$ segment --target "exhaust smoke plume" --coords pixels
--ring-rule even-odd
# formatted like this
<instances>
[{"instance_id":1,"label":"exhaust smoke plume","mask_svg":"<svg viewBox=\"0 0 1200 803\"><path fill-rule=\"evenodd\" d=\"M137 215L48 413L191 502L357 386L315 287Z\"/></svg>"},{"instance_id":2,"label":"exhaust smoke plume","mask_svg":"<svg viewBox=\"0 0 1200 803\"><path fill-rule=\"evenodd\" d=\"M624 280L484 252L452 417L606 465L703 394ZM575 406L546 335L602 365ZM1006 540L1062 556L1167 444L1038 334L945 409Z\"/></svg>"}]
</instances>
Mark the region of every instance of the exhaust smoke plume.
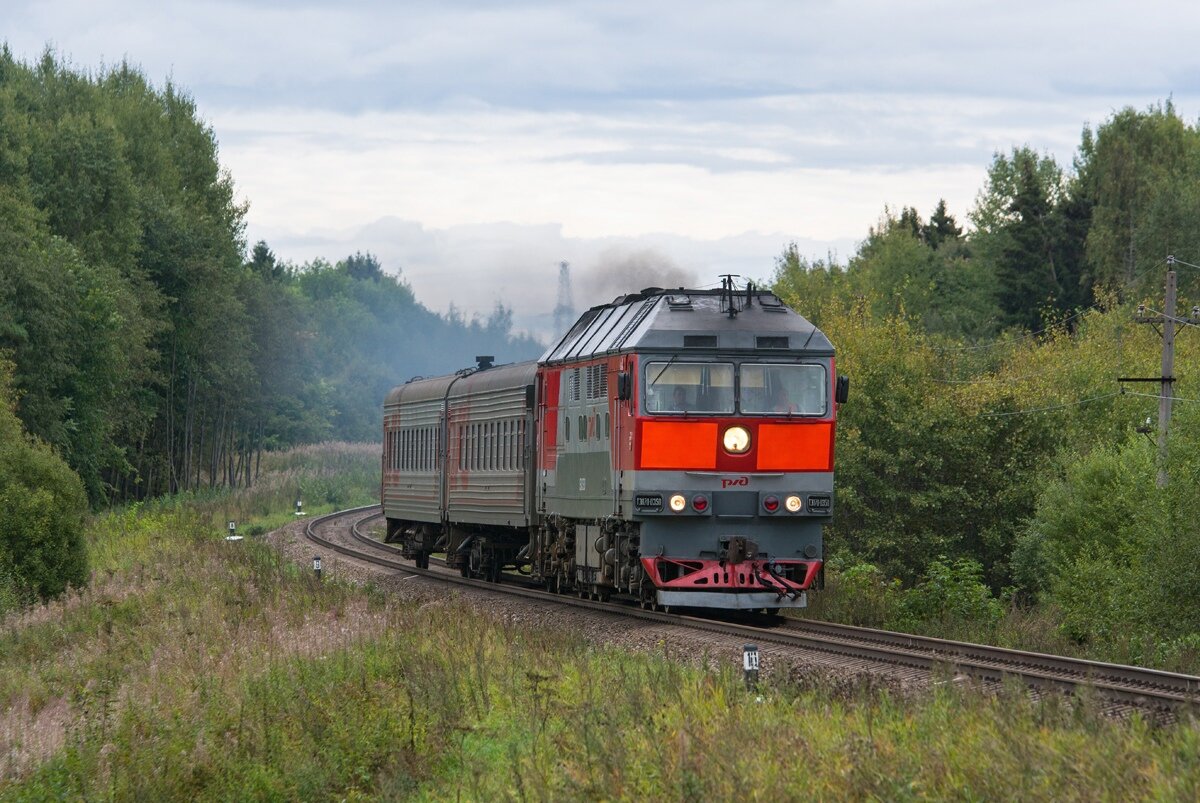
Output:
<instances>
[{"instance_id":1,"label":"exhaust smoke plume","mask_svg":"<svg viewBox=\"0 0 1200 803\"><path fill-rule=\"evenodd\" d=\"M652 287L672 288L679 287L694 287L696 282L696 272L681 267L668 257L655 249L633 249L616 246L607 249L600 254L597 262L585 268L576 280L576 304L581 308L609 302L618 296Z\"/></svg>"}]
</instances>

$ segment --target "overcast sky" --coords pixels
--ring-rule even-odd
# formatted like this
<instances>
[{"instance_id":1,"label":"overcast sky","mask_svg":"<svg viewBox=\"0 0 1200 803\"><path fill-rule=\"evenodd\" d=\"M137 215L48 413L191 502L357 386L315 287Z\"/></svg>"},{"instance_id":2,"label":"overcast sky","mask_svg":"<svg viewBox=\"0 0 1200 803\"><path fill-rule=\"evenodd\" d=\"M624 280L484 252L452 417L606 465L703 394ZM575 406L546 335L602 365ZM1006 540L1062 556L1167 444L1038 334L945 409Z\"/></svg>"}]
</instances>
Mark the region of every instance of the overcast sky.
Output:
<instances>
[{"instance_id":1,"label":"overcast sky","mask_svg":"<svg viewBox=\"0 0 1200 803\"><path fill-rule=\"evenodd\" d=\"M925 216L941 197L964 223L994 152L1028 144L1069 165L1085 124L1098 125L1119 107L1144 107L1171 97L1188 122L1200 115L1200 8L1193 2L748 2L396 2L353 0L184 2L127 0L0 0L0 36L20 59L33 60L48 46L82 70L129 60L160 86L168 77L194 95L201 115L211 123L241 198L249 201L248 240L265 239L281 257L296 263L370 249L390 271L400 270L428 306L486 313L498 299L514 308L518 326L548 337L560 259L572 262L576 307L609 301L623 283L713 283L722 271L769 278L776 255L792 240L808 255L848 257L886 207L916 206Z\"/></svg>"}]
</instances>

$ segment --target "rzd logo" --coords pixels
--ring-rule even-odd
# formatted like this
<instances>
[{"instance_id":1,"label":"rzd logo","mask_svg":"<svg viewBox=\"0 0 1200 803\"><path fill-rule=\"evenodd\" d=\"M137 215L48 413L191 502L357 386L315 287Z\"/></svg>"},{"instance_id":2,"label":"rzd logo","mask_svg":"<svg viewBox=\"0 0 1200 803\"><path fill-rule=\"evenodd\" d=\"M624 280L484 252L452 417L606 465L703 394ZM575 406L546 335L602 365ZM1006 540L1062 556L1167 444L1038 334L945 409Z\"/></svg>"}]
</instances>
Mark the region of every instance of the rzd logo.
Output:
<instances>
[{"instance_id":1,"label":"rzd logo","mask_svg":"<svg viewBox=\"0 0 1200 803\"><path fill-rule=\"evenodd\" d=\"M726 488L740 486L748 486L749 482L749 476L740 476L742 477L728 478L722 478L721 483L722 489Z\"/></svg>"}]
</instances>

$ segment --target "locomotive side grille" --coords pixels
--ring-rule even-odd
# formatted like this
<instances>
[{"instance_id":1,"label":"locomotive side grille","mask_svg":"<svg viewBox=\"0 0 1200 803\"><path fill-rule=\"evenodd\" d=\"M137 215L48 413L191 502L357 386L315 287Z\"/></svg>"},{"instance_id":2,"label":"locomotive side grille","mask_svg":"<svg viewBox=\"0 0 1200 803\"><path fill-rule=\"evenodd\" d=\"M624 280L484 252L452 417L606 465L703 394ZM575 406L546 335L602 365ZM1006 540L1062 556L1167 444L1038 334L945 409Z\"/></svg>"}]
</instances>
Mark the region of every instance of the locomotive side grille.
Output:
<instances>
[{"instance_id":1,"label":"locomotive side grille","mask_svg":"<svg viewBox=\"0 0 1200 803\"><path fill-rule=\"evenodd\" d=\"M573 401L580 401L580 368L575 368L570 373L569 385L570 399Z\"/></svg>"},{"instance_id":2,"label":"locomotive side grille","mask_svg":"<svg viewBox=\"0 0 1200 803\"><path fill-rule=\"evenodd\" d=\"M589 400L602 399L606 399L608 394L608 380L606 366L602 364L598 364L586 367L586 398Z\"/></svg>"}]
</instances>

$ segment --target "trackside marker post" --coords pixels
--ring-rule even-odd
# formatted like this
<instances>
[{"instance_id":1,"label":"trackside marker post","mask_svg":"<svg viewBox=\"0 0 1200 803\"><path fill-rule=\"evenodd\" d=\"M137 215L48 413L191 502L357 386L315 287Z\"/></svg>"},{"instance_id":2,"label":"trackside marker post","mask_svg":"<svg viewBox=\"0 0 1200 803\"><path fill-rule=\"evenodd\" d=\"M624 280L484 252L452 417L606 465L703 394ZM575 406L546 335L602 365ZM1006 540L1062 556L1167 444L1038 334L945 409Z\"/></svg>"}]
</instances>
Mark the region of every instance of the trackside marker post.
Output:
<instances>
[{"instance_id":1,"label":"trackside marker post","mask_svg":"<svg viewBox=\"0 0 1200 803\"><path fill-rule=\"evenodd\" d=\"M316 578L320 581L322 574L322 561L320 555L315 555L313 558L313 568Z\"/></svg>"},{"instance_id":2,"label":"trackside marker post","mask_svg":"<svg viewBox=\"0 0 1200 803\"><path fill-rule=\"evenodd\" d=\"M743 665L745 682L748 690L752 690L756 687L759 675L760 665L760 655L757 645L746 644L743 649Z\"/></svg>"}]
</instances>

